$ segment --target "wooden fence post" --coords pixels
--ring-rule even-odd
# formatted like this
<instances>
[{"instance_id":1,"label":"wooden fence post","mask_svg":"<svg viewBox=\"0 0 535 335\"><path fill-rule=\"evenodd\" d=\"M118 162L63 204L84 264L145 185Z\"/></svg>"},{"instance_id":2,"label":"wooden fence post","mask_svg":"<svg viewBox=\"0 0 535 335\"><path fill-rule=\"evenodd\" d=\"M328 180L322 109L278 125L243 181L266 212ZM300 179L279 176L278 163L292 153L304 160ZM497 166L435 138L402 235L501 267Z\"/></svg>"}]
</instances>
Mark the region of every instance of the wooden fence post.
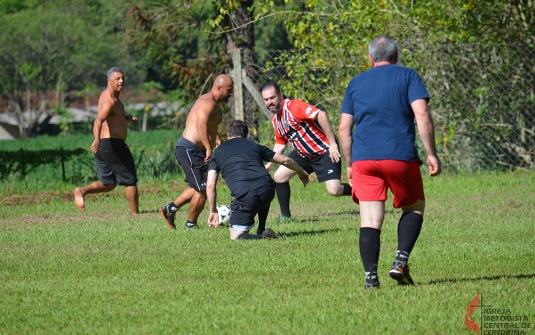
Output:
<instances>
[{"instance_id":1,"label":"wooden fence post","mask_svg":"<svg viewBox=\"0 0 535 335\"><path fill-rule=\"evenodd\" d=\"M233 61L234 73L233 80L234 82L233 91L235 106L235 116L234 114L236 120L244 120L243 96L242 81L241 72L242 74L241 59L241 49L234 49L232 57Z\"/></svg>"},{"instance_id":2,"label":"wooden fence post","mask_svg":"<svg viewBox=\"0 0 535 335\"><path fill-rule=\"evenodd\" d=\"M62 176L62 180L64 181L66 180L65 165L65 160L64 151L63 147L60 147L60 158L61 162Z\"/></svg>"},{"instance_id":3,"label":"wooden fence post","mask_svg":"<svg viewBox=\"0 0 535 335\"><path fill-rule=\"evenodd\" d=\"M26 165L25 158L24 150L22 147L20 150L21 156L19 157L21 157L20 161L21 165L21 169L22 179L23 181L25 178L25 173L26 175L25 166Z\"/></svg>"}]
</instances>

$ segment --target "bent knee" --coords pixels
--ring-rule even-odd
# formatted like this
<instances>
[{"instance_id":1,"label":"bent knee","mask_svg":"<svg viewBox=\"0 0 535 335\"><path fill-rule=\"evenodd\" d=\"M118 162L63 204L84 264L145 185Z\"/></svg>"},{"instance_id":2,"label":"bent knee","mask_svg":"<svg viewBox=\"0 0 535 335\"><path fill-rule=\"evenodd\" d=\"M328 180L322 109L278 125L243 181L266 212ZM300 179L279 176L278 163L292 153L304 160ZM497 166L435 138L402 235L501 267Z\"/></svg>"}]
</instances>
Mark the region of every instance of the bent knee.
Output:
<instances>
[{"instance_id":1,"label":"bent knee","mask_svg":"<svg viewBox=\"0 0 535 335\"><path fill-rule=\"evenodd\" d=\"M279 174L275 173L273 178L276 183L283 183L288 182L291 178L292 177L287 175L281 174Z\"/></svg>"},{"instance_id":2,"label":"bent knee","mask_svg":"<svg viewBox=\"0 0 535 335\"><path fill-rule=\"evenodd\" d=\"M327 186L327 190L330 195L337 197L339 197L343 195L344 190L342 185L337 185L339 186Z\"/></svg>"},{"instance_id":3,"label":"bent knee","mask_svg":"<svg viewBox=\"0 0 535 335\"><path fill-rule=\"evenodd\" d=\"M107 192L112 191L114 188L115 190L116 184L107 184L105 185L104 186Z\"/></svg>"}]
</instances>

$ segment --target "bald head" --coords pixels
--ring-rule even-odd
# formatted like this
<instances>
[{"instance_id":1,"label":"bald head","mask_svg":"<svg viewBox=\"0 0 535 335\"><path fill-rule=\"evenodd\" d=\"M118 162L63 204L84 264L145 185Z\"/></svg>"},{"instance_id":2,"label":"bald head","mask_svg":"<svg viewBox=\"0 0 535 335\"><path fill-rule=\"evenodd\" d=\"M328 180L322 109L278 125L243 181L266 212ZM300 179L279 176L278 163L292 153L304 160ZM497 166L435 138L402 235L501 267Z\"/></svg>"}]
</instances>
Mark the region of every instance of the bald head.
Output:
<instances>
[{"instance_id":1,"label":"bald head","mask_svg":"<svg viewBox=\"0 0 535 335\"><path fill-rule=\"evenodd\" d=\"M231 77L225 74L221 74L217 76L214 82L214 87L217 86L229 85L233 85L233 81Z\"/></svg>"},{"instance_id":2,"label":"bald head","mask_svg":"<svg viewBox=\"0 0 535 335\"><path fill-rule=\"evenodd\" d=\"M216 77L212 88L212 92L217 101L222 101L226 103L233 94L233 81L231 77L225 74L221 74Z\"/></svg>"}]
</instances>

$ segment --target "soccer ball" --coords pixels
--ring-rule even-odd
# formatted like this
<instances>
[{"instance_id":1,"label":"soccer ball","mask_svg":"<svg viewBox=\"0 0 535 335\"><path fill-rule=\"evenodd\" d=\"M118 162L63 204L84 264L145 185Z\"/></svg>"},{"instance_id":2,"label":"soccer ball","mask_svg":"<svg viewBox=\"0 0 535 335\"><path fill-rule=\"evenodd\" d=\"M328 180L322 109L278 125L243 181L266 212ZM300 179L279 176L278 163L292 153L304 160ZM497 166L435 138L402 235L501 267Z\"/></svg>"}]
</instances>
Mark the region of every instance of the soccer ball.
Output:
<instances>
[{"instance_id":1,"label":"soccer ball","mask_svg":"<svg viewBox=\"0 0 535 335\"><path fill-rule=\"evenodd\" d=\"M218 213L219 225L219 226L223 226L229 221L230 217L231 211L229 207L225 205L218 205L216 208Z\"/></svg>"}]
</instances>

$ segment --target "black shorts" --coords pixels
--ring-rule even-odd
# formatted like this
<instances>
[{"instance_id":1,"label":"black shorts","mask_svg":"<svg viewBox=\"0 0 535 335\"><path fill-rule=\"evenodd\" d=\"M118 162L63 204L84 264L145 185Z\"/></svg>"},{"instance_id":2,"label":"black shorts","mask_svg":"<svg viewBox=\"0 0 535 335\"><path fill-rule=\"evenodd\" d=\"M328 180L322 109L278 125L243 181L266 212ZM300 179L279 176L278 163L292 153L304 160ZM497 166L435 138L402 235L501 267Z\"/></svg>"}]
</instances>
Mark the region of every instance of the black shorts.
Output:
<instances>
[{"instance_id":1,"label":"black shorts","mask_svg":"<svg viewBox=\"0 0 535 335\"><path fill-rule=\"evenodd\" d=\"M191 187L197 191L206 190L206 185L208 170L208 165L204 161L206 154L193 143L185 138L181 137L177 143L175 154L177 161L181 166L186 176L185 180L188 184Z\"/></svg>"},{"instance_id":2,"label":"black shorts","mask_svg":"<svg viewBox=\"0 0 535 335\"><path fill-rule=\"evenodd\" d=\"M288 156L292 159L308 173L315 172L319 182L324 182L330 180L341 179L341 160L337 161L339 162L334 164L329 156L329 152L327 150L325 153L312 158L304 158L299 155L294 149Z\"/></svg>"},{"instance_id":3,"label":"black shorts","mask_svg":"<svg viewBox=\"0 0 535 335\"><path fill-rule=\"evenodd\" d=\"M122 139L114 138L102 138L100 142L99 150L94 155L97 174L100 181L105 185L115 184L116 185L133 186L137 184L137 175L134 160L127 144Z\"/></svg>"},{"instance_id":4,"label":"black shorts","mask_svg":"<svg viewBox=\"0 0 535 335\"><path fill-rule=\"evenodd\" d=\"M266 208L269 210L269 207L275 195L275 185L273 185L256 189L249 192L233 200L230 207L231 208L230 225L231 227L236 226L250 226L254 225L254 219L259 211Z\"/></svg>"}]
</instances>

